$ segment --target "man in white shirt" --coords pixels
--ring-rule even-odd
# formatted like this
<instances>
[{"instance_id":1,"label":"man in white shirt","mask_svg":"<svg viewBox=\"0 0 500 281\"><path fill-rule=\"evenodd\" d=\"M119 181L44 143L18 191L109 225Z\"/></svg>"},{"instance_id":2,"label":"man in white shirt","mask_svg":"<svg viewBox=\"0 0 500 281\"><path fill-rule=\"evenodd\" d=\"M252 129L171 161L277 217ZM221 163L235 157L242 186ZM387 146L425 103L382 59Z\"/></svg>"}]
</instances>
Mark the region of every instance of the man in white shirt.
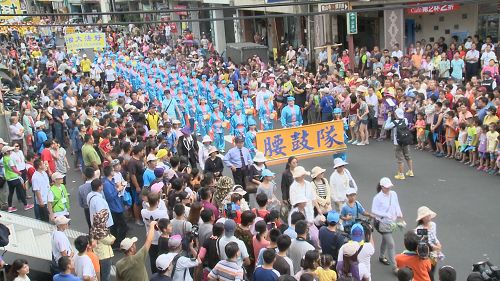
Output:
<instances>
[{"instance_id":1,"label":"man in white shirt","mask_svg":"<svg viewBox=\"0 0 500 281\"><path fill-rule=\"evenodd\" d=\"M69 228L68 224L71 220L63 216L59 216L54 219L54 223L56 224L56 229L53 233L51 242L52 248L52 258L56 264L62 256L67 256L72 257L74 256L74 252L72 248L68 238L64 232L65 230Z\"/></svg>"},{"instance_id":2,"label":"man in white shirt","mask_svg":"<svg viewBox=\"0 0 500 281\"><path fill-rule=\"evenodd\" d=\"M92 226L93 224L93 216L97 213L103 209L107 209L109 216L106 226L110 228L114 224L110 209L108 204L103 193L103 185L101 179L94 179L91 183L91 187L92 191L87 195L87 203L89 207L90 219Z\"/></svg>"},{"instance_id":3,"label":"man in white shirt","mask_svg":"<svg viewBox=\"0 0 500 281\"><path fill-rule=\"evenodd\" d=\"M250 264L249 253L248 255L248 250L243 241L235 237L234 233L236 229L236 223L231 219L227 219L224 223L224 235L220 239L217 247L217 251L219 255L220 260L226 260L227 258L225 251L226 245L230 242L235 242L238 244L240 251L240 255L237 259L236 263L240 266L246 266Z\"/></svg>"},{"instance_id":4,"label":"man in white shirt","mask_svg":"<svg viewBox=\"0 0 500 281\"><path fill-rule=\"evenodd\" d=\"M285 56L286 63L290 63L292 60L296 60L296 51L294 50L292 45L290 45L288 51L286 53L286 58Z\"/></svg>"},{"instance_id":5,"label":"man in white shirt","mask_svg":"<svg viewBox=\"0 0 500 281\"><path fill-rule=\"evenodd\" d=\"M47 206L49 189L50 189L50 181L48 175L46 171L47 168L44 162L39 159L34 161L33 166L36 170L33 174L32 179L32 188L35 195L35 217L40 220L47 222L49 222L49 214Z\"/></svg>"},{"instance_id":6,"label":"man in white shirt","mask_svg":"<svg viewBox=\"0 0 500 281\"><path fill-rule=\"evenodd\" d=\"M158 204L160 199L159 193L154 192L150 192L147 197L148 199L149 207L141 210L141 214L146 230L148 234L151 221L158 221L163 218L169 219L168 212L166 209L162 209L158 208ZM152 273L156 273L158 271L155 265L156 259L158 256L158 241L160 234L158 231L156 231L151 246L149 250L150 261Z\"/></svg>"},{"instance_id":7,"label":"man in white shirt","mask_svg":"<svg viewBox=\"0 0 500 281\"><path fill-rule=\"evenodd\" d=\"M74 256L74 260L75 272L78 277L85 281L97 281L97 275L93 266L92 260L90 258L86 253L90 245L89 237L83 235L76 238L74 242L75 247L78 252L78 254Z\"/></svg>"},{"instance_id":8,"label":"man in white shirt","mask_svg":"<svg viewBox=\"0 0 500 281\"><path fill-rule=\"evenodd\" d=\"M488 65L490 60L496 60L497 58L495 53L492 48L493 44L489 44L485 47L484 51L481 56L481 65L484 66Z\"/></svg>"},{"instance_id":9,"label":"man in white shirt","mask_svg":"<svg viewBox=\"0 0 500 281\"><path fill-rule=\"evenodd\" d=\"M480 53L476 49L476 44L472 43L469 52L468 50L465 57L466 67L466 78L469 79L473 76L477 75L478 73L479 67L479 63L478 62L480 58Z\"/></svg>"},{"instance_id":10,"label":"man in white shirt","mask_svg":"<svg viewBox=\"0 0 500 281\"><path fill-rule=\"evenodd\" d=\"M398 43L395 43L393 49L392 54L391 52L391 57L397 57L399 61L403 57L403 53L400 49L400 47Z\"/></svg>"}]
</instances>

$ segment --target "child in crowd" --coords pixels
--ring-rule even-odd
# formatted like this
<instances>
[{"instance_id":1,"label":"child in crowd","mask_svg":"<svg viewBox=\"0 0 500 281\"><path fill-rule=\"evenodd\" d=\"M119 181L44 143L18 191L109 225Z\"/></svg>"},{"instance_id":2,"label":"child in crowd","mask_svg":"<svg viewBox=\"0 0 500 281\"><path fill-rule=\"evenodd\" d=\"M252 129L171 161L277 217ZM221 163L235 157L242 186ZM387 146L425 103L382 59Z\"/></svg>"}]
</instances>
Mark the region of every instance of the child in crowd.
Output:
<instances>
[{"instance_id":1,"label":"child in crowd","mask_svg":"<svg viewBox=\"0 0 500 281\"><path fill-rule=\"evenodd\" d=\"M467 133L467 124L464 122L459 124L459 132L457 142L456 155L456 159L458 160L462 159L462 153L464 150L466 145Z\"/></svg>"},{"instance_id":2,"label":"child in crowd","mask_svg":"<svg viewBox=\"0 0 500 281\"><path fill-rule=\"evenodd\" d=\"M481 132L478 139L478 146L477 150L478 150L479 165L477 169L479 171L484 171L488 166L489 160L487 152L487 138L486 134L488 129L488 125L483 125L481 128Z\"/></svg>"},{"instance_id":3,"label":"child in crowd","mask_svg":"<svg viewBox=\"0 0 500 281\"><path fill-rule=\"evenodd\" d=\"M457 134L457 127L458 119L455 115L455 111L449 110L446 114L445 129L446 127L445 133L447 152L446 158L454 158L455 152L455 141Z\"/></svg>"},{"instance_id":4,"label":"child in crowd","mask_svg":"<svg viewBox=\"0 0 500 281\"><path fill-rule=\"evenodd\" d=\"M315 274L319 277L319 281L326 281L337 280L337 276L336 272L332 269L334 262L333 257L329 254L321 254L320 257L320 267L319 267L315 270Z\"/></svg>"},{"instance_id":5,"label":"child in crowd","mask_svg":"<svg viewBox=\"0 0 500 281\"><path fill-rule=\"evenodd\" d=\"M415 124L417 139L417 144L416 148L420 150L422 150L424 149L425 141L425 128L426 126L423 113L418 113L417 115L417 119Z\"/></svg>"},{"instance_id":6,"label":"child in crowd","mask_svg":"<svg viewBox=\"0 0 500 281\"><path fill-rule=\"evenodd\" d=\"M497 149L498 143L499 132L496 129L497 125L496 127L495 123L491 123L490 125L489 123L489 130L486 134L487 144L487 157L490 161L490 165L485 167L484 171L488 171L489 174L492 175L495 173L496 164L495 162L496 158L495 153Z\"/></svg>"}]
</instances>

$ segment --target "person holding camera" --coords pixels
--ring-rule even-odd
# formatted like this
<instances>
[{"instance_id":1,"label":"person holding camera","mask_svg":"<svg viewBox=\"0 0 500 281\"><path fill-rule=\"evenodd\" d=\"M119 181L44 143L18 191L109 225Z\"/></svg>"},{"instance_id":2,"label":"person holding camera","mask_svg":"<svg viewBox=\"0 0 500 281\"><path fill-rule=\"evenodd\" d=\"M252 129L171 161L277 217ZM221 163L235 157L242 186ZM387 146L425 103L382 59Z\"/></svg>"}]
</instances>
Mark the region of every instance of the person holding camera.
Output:
<instances>
[{"instance_id":1,"label":"person holding camera","mask_svg":"<svg viewBox=\"0 0 500 281\"><path fill-rule=\"evenodd\" d=\"M429 253L429 249L426 243L422 243L420 237L413 231L408 231L404 236L404 244L406 249L403 253L399 254L395 257L397 267L396 271L401 268L408 267L412 269L414 276L414 281L431 281L430 273L431 269L431 262L428 257Z\"/></svg>"},{"instance_id":2,"label":"person holding camera","mask_svg":"<svg viewBox=\"0 0 500 281\"><path fill-rule=\"evenodd\" d=\"M169 253L175 253L176 255L172 263L172 272L171 277L173 281L192 281L193 279L190 273L190 269L198 266L201 262L200 258L197 255L197 251L195 248L195 244L193 238L189 243L188 248L185 252L183 249L183 238L179 235L174 235L170 237L168 244L169 248ZM190 258L189 256L198 257L196 258Z\"/></svg>"},{"instance_id":3,"label":"person holding camera","mask_svg":"<svg viewBox=\"0 0 500 281\"><path fill-rule=\"evenodd\" d=\"M436 224L431 220L436 217L436 213L426 206L421 206L417 212L417 226L414 232L420 237L422 241L428 244L430 249L430 253L429 257L432 265L430 275L431 281L434 281L434 275L436 267L438 261L443 259L444 257L441 251L442 247L437 237Z\"/></svg>"}]
</instances>

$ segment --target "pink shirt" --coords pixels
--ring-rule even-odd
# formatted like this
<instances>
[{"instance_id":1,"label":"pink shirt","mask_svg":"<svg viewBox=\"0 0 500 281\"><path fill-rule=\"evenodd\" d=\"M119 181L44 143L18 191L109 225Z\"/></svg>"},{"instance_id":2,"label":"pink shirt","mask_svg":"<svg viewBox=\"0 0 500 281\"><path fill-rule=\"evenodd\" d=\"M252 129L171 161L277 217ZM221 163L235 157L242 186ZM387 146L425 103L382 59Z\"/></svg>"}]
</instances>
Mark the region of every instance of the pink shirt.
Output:
<instances>
[{"instance_id":1,"label":"pink shirt","mask_svg":"<svg viewBox=\"0 0 500 281\"><path fill-rule=\"evenodd\" d=\"M499 71L498 66L494 65L494 66L485 65L487 66L483 66L483 74L486 71L490 71L491 73L491 77L494 77L499 74Z\"/></svg>"},{"instance_id":2,"label":"pink shirt","mask_svg":"<svg viewBox=\"0 0 500 281\"><path fill-rule=\"evenodd\" d=\"M262 248L266 248L270 243L269 241L263 238L259 242L256 238L256 236L253 236L252 241L253 249L254 253L254 257L257 259L259 255L259 253Z\"/></svg>"}]
</instances>

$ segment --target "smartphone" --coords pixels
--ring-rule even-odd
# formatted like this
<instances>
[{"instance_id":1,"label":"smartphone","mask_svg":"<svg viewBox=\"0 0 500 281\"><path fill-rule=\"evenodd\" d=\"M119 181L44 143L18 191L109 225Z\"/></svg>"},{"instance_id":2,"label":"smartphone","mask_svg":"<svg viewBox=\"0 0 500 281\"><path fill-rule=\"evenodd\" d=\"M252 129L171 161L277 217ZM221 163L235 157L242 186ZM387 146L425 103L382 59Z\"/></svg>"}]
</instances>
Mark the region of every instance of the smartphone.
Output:
<instances>
[{"instance_id":1,"label":"smartphone","mask_svg":"<svg viewBox=\"0 0 500 281\"><path fill-rule=\"evenodd\" d=\"M276 223L274 222L270 222L272 223L267 223L267 230L272 230L270 229L276 228Z\"/></svg>"}]
</instances>

